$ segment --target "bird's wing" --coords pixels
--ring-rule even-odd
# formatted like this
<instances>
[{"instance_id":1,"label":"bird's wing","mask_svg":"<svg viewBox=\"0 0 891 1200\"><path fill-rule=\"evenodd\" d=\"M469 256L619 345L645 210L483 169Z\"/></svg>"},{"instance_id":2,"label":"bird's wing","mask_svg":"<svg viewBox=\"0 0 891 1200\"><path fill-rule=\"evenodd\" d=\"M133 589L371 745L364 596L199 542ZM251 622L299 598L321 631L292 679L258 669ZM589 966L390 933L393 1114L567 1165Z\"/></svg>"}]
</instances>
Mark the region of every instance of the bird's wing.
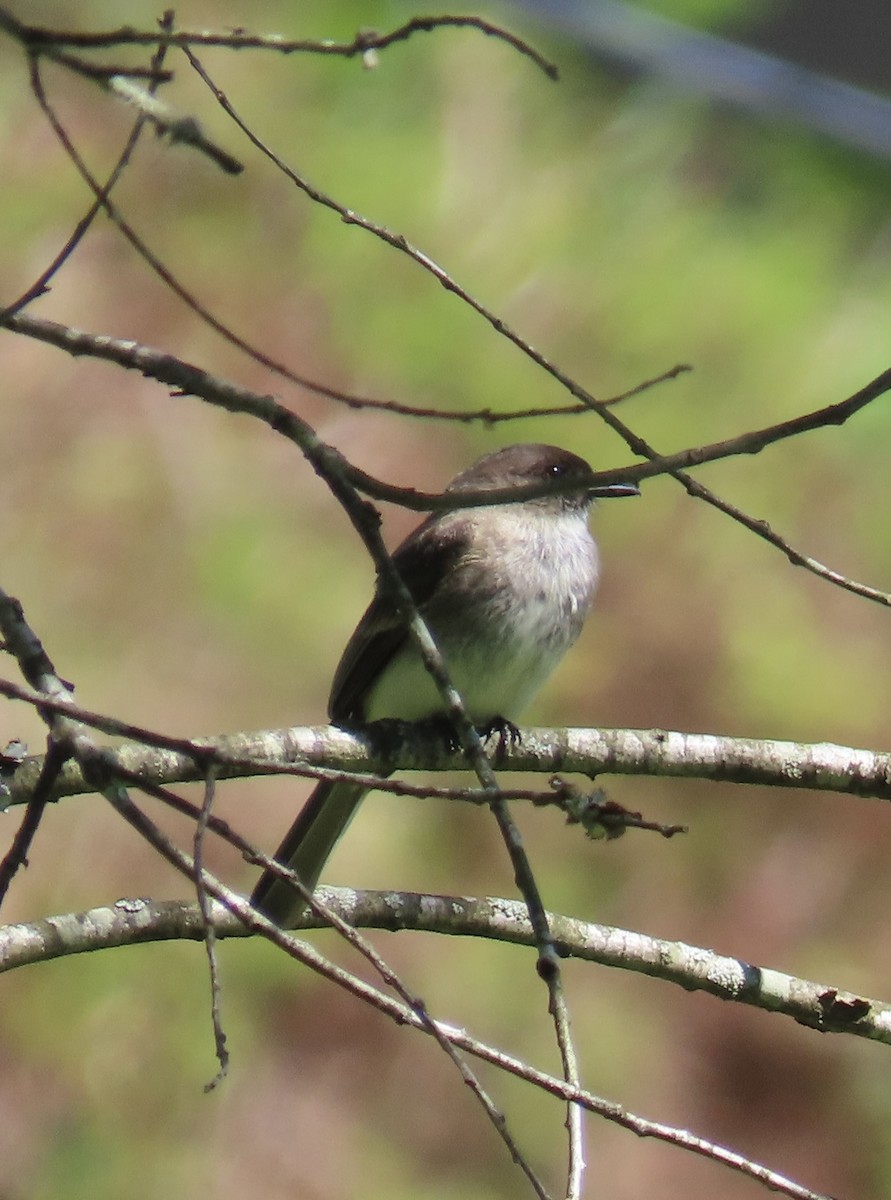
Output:
<instances>
[{"instance_id":1,"label":"bird's wing","mask_svg":"<svg viewBox=\"0 0 891 1200\"><path fill-rule=\"evenodd\" d=\"M334 677L329 702L329 716L336 724L366 720L365 703L369 692L382 670L403 645L408 636L407 627L389 591L379 583L375 595L345 649ZM393 555L393 560L417 607L422 610L442 581L456 566L466 551L467 539L462 522L444 523L440 516L433 516L411 533Z\"/></svg>"}]
</instances>

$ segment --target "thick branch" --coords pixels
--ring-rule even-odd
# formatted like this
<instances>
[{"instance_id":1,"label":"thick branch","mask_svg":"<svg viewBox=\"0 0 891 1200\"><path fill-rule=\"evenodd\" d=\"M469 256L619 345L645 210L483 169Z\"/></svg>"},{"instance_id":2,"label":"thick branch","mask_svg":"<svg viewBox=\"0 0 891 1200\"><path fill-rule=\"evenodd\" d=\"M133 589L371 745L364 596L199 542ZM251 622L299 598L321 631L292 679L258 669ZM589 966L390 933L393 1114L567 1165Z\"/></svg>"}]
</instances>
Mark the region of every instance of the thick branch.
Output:
<instances>
[{"instance_id":1,"label":"thick branch","mask_svg":"<svg viewBox=\"0 0 891 1200\"><path fill-rule=\"evenodd\" d=\"M797 977L698 947L552 913L547 918L561 953L574 958L637 972L726 1000L780 1013L821 1032L846 1033L891 1045L891 1004L826 984ZM127 898L89 911L41 919L30 923L0 927L0 972L65 956L126 945L173 940L203 940L203 923L198 905L180 901L154 901ZM322 887L318 896L341 918L356 928L379 928L394 932L416 931L485 938L522 945L535 945L524 903L499 897L476 898ZM250 931L222 905L213 905L214 930L218 938L250 936ZM305 913L299 928L324 927L324 919Z\"/></svg>"},{"instance_id":2,"label":"thick branch","mask_svg":"<svg viewBox=\"0 0 891 1200\"><path fill-rule=\"evenodd\" d=\"M891 800L891 754L827 743L813 744L656 730L564 729L532 728L523 730L519 744L504 746L498 757L498 769L525 772L669 776L777 787L828 791ZM275 773L316 775L326 770L379 776L394 770L452 771L468 769L465 757L422 726L400 725L397 737L389 727L383 742L374 727L352 732L331 725L237 733L210 738L178 739L139 729L68 704L65 712L110 734L137 735L151 744L133 741L115 750L123 767L155 785L202 781L212 763L218 779L239 778ZM42 767L42 756L34 756L4 778L9 805L27 802ZM92 791L75 762L68 762L61 773L54 794L56 798ZM487 803L492 796L481 788L449 789L449 794L470 802ZM417 794L435 794L436 789L412 788L382 780L380 787ZM0 694L26 695L24 689L0 682Z\"/></svg>"}]
</instances>

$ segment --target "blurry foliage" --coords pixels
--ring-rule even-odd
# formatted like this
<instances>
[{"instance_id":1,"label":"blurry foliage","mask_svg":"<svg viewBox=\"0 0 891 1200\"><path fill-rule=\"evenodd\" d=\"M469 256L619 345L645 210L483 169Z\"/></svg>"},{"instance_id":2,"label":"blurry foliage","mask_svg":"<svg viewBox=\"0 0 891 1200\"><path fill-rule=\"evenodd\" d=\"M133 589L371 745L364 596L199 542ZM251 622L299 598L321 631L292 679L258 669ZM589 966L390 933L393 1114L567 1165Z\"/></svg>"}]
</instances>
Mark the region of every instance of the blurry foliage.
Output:
<instances>
[{"instance_id":1,"label":"blurry foliage","mask_svg":"<svg viewBox=\"0 0 891 1200\"><path fill-rule=\"evenodd\" d=\"M467 31L421 36L384 54L376 72L336 59L211 51L201 58L253 129L324 191L405 235L598 396L611 395L684 360L696 371L626 404L623 417L665 452L731 434L840 399L888 366L891 239L887 169L796 132L716 110L650 82L612 79L569 45L537 37L562 68L556 87L505 47ZM4 335L0 493L2 574L84 704L181 734L319 721L337 655L370 590L371 573L346 520L293 450L263 430L127 375ZM316 1196L516 1195L519 1179L454 1077L421 1038L388 1028L258 945L222 947L233 1077L210 1098L200 1088L215 1071L200 948L142 948L5 977L0 1188L9 1197ZM531 720L669 727L883 745L891 694L886 612L791 569L780 555L661 480L638 503L595 515L606 567L598 613ZM449 409L561 403L560 389L414 265L305 199L250 150L177 57L170 102L195 113L248 168L237 181L147 135L116 199L158 254L220 317L301 372L362 394ZM819 969L832 982L887 996L887 823L879 805L665 781L608 780L611 794L654 817L691 823L686 840L635 837L593 846L543 813L521 813L547 902L583 916L707 944L780 968ZM884 1047L849 1045L614 972L572 966L572 1003L586 1082L638 1110L744 1147L811 1185L867 1199L885 1194L888 1093L878 1082ZM244 359L187 314L102 220L33 312L89 329L140 339L251 386L280 393L350 457L385 479L433 487L486 449L513 439L553 439L610 466L630 456L595 420L540 420L493 431L354 413L296 390ZM886 400L847 425L701 472L705 483L772 523L803 550L877 586L889 586ZM483 814L373 798L335 857L330 880L511 893L505 857ZM25 71L10 46L0 45L3 299L23 288L60 245L88 201L28 96ZM381 942L434 1012L553 1066L543 996L528 953L404 936ZM135 894L188 894L96 800L72 800L50 813L8 908L12 920ZM750 1195L751 1186L591 1122L589 1157L610 1196ZM180 25L242 25L298 36L350 38L359 26L391 27L416 12L408 4L183 2ZM132 113L49 67L48 90L97 172L109 166ZM222 808L256 839L273 845L303 792L270 779L220 788ZM493 1083L554 1177L563 1151L558 1107ZM29 20L96 29L120 23L120 4L30 2ZM832 1101L851 1123L835 1130L792 1083L832 1061ZM735 1103L733 1064L742 1061L755 1096L791 1080L793 1100L778 1113ZM3 734L42 741L38 720L7 706ZM150 27L158 10L133 0L126 20ZM676 2L658 8L681 18L709 7ZM386 513L395 540L413 519ZM488 13L516 24L509 4Z\"/></svg>"}]
</instances>

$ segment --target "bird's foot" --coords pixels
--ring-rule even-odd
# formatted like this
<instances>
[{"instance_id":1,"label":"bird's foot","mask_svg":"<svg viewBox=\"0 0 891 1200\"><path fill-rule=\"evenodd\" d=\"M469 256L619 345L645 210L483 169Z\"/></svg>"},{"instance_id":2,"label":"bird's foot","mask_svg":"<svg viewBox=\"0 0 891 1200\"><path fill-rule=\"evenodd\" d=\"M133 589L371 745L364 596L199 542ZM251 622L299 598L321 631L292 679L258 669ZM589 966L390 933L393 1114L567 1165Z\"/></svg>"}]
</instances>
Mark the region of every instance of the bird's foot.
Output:
<instances>
[{"instance_id":1,"label":"bird's foot","mask_svg":"<svg viewBox=\"0 0 891 1200\"><path fill-rule=\"evenodd\" d=\"M502 716L493 716L483 725L476 728L483 740L486 741L493 736L497 737L496 761L504 758L508 748L516 748L522 741L521 729L514 723Z\"/></svg>"}]
</instances>

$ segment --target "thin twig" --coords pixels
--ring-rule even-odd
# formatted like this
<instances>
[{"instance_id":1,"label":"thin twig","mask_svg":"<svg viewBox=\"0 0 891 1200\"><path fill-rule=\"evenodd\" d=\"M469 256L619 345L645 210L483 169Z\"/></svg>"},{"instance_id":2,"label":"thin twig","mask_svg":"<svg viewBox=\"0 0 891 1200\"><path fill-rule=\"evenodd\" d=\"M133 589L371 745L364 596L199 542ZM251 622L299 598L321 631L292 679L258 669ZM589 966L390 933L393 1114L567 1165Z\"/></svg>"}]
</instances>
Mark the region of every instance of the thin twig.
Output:
<instances>
[{"instance_id":1,"label":"thin twig","mask_svg":"<svg viewBox=\"0 0 891 1200\"><path fill-rule=\"evenodd\" d=\"M323 477L328 470L341 470L345 478L367 495L419 512L509 502L560 492L561 487L540 485L481 493L431 493L386 483L349 464L336 450L322 442L308 424L272 396L261 395L221 379L165 353L129 340L87 333L65 325L20 314L8 316L0 310L0 326L57 346L74 355L87 354L128 368L230 411L250 414L294 442ZM743 453L756 453L773 442L830 425L840 425L891 388L891 371L886 371L847 399L785 422L702 447L695 447L643 463L596 473L598 482L637 481L667 473L682 481L690 493L702 496L779 549L794 563L842 588L885 606L891 606L891 595L844 576L800 552L763 522L742 512L702 487L679 468L686 465L697 465Z\"/></svg>"},{"instance_id":2,"label":"thin twig","mask_svg":"<svg viewBox=\"0 0 891 1200\"><path fill-rule=\"evenodd\" d=\"M277 34L253 34L241 29L225 32L179 30L167 32L160 37L157 33L141 31L128 27L96 33L50 29L28 25L17 20L5 9L0 9L0 30L13 36L32 52L51 53L55 47L66 45L84 49L102 49L112 47L161 43L166 46L188 47L192 46L268 50L289 54L301 52L348 58L366 55L370 50L380 50L411 37L415 33L445 28L472 28L504 42L529 59L551 79L558 79L558 69L527 42L502 27L477 16L452 16L416 17L386 34L364 29L350 42L312 39L289 39Z\"/></svg>"},{"instance_id":3,"label":"thin twig","mask_svg":"<svg viewBox=\"0 0 891 1200\"><path fill-rule=\"evenodd\" d=\"M581 1081L578 1059L571 1031L569 1009L566 1000L561 972L549 984L550 1000L557 1038L563 1077L573 1088L581 1088ZM583 1108L570 1100L566 1107L565 1125L568 1143L566 1200L580 1200L585 1167L584 1144Z\"/></svg>"},{"instance_id":4,"label":"thin twig","mask_svg":"<svg viewBox=\"0 0 891 1200\"><path fill-rule=\"evenodd\" d=\"M181 301L193 313L225 341L252 360L295 386L355 409L371 408L397 415L489 424L513 419L513 413L492 414L488 409L472 412L445 413L403 404L358 396L300 374L240 336L191 293L166 264L157 257L146 242L120 213L86 165L48 99L35 61L31 65L32 83L36 98L71 161L95 197L94 203L101 208L142 260ZM517 418L560 413L577 414L586 406L575 405L517 411ZM680 369L676 367L637 388L654 385L676 375ZM24 306L18 300L0 315L11 316ZM39 285L38 280L26 294L26 300L31 298Z\"/></svg>"},{"instance_id":5,"label":"thin twig","mask_svg":"<svg viewBox=\"0 0 891 1200\"><path fill-rule=\"evenodd\" d=\"M412 994L397 974L361 934L304 887L298 876L230 831L227 840L247 857L262 861L263 866L284 878L299 892L317 917L330 926L368 961L386 984L393 988L424 1030L433 1036L475 1096L508 1149L512 1159L523 1171L540 1200L550 1200L548 1193L511 1134L504 1115L496 1106L477 1076L459 1054L443 1025L431 1016L422 1000ZM126 777L128 773L120 773L111 755L105 755L95 781L114 808L173 866L196 881L200 880L201 912L206 932L214 929L217 919L207 904L208 893L225 902L220 890L221 885L194 859L188 859L130 799L125 788L113 780L118 776ZM165 789L143 784L133 777L129 780L147 793L197 817L207 813L207 796L201 813L186 801ZM257 931L262 933L270 923L240 898L238 908L244 908L262 924ZM222 1046L217 1041L217 1053L223 1055L220 1073L205 1090L215 1086L224 1072L227 1056L224 1037ZM322 960L297 955L298 959L315 969ZM196 845L200 844L200 820L196 825ZM216 962L212 957L212 978L216 984ZM205 935L205 944L210 952L213 944ZM334 980L342 983L347 976L343 973Z\"/></svg>"},{"instance_id":6,"label":"thin twig","mask_svg":"<svg viewBox=\"0 0 891 1200\"><path fill-rule=\"evenodd\" d=\"M50 800L62 769L69 756L65 750L49 736L46 755L43 759L41 771L32 794L27 803L25 813L7 852L0 863L0 906L4 901L9 888L19 869L28 865L28 854L42 819L46 805Z\"/></svg>"},{"instance_id":7,"label":"thin twig","mask_svg":"<svg viewBox=\"0 0 891 1200\"><path fill-rule=\"evenodd\" d=\"M459 1054L446 1033L443 1025L432 1017L423 1000L410 992L399 976L386 962L372 944L315 892L306 887L299 875L268 856L259 854L239 838L235 842L246 857L258 860L263 867L288 883L300 896L312 913L335 931L369 962L378 975L418 1017L427 1032L431 1034L459 1072L463 1081L475 1096L507 1147L512 1159L523 1171L540 1200L550 1200L547 1191L516 1142L509 1129L505 1115L495 1104L478 1077ZM574 1144L571 1140L571 1158Z\"/></svg>"},{"instance_id":8,"label":"thin twig","mask_svg":"<svg viewBox=\"0 0 891 1200\"><path fill-rule=\"evenodd\" d=\"M70 738L76 726L69 717L70 689L59 676L42 643L26 620L20 602L0 588L0 630L4 651L14 656L24 677L36 692L54 700L51 710L40 704L37 710L48 727L47 751L21 824L0 867L0 902L1 904L15 875L21 867L27 865L27 857L48 802L52 796L59 776L71 752Z\"/></svg>"},{"instance_id":9,"label":"thin twig","mask_svg":"<svg viewBox=\"0 0 891 1200\"><path fill-rule=\"evenodd\" d=\"M221 989L219 974L219 965L216 953L216 937L213 913L205 885L203 862L204 842L212 815L212 809L215 792L215 776L212 767L206 774L202 807L197 811L193 841L194 884L204 927L204 945L207 957L211 989L211 1014L216 1056L219 1064L218 1072L204 1087L206 1093L215 1089L228 1074L229 1058L226 1035L223 1029L220 1008Z\"/></svg>"},{"instance_id":10,"label":"thin twig","mask_svg":"<svg viewBox=\"0 0 891 1200\"><path fill-rule=\"evenodd\" d=\"M101 186L86 165L46 95L36 59L31 63L31 83L37 100L67 155L107 216L143 261L176 296L209 327L229 344L245 353L249 358L297 386L330 399L345 403L351 407L363 407L369 404L365 400L300 375L240 337L194 296L188 290L173 273L154 253L145 241L125 219L108 197L103 194Z\"/></svg>"},{"instance_id":11,"label":"thin twig","mask_svg":"<svg viewBox=\"0 0 891 1200\"><path fill-rule=\"evenodd\" d=\"M130 161L146 122L145 117L140 114L136 119L116 163L106 180L100 187L85 215L78 221L73 231L51 262L18 299L12 302L4 311L8 314L13 314L22 310L35 299L45 294L52 279L69 259L90 228ZM154 72L160 72L167 49L162 45L157 48L150 63ZM168 29L173 16L168 11L162 20L162 29ZM158 79L152 79L148 88L152 94L158 85Z\"/></svg>"},{"instance_id":12,"label":"thin twig","mask_svg":"<svg viewBox=\"0 0 891 1200\"><path fill-rule=\"evenodd\" d=\"M509 341L574 396L579 404L563 411L594 411L621 437L635 454L650 460L660 474L667 473L683 485L690 495L705 501L782 551L793 563L846 590L884 605L891 605L891 595L848 578L795 549L763 520L754 518L728 503L680 469L733 454L758 452L768 444L826 424L839 424L858 408L891 388L891 371L886 372L862 391L871 393L837 421L832 411L851 407L853 400L821 410L819 414L810 414L761 431L754 431L729 442L665 457L659 453L611 411L616 400L600 401L453 279L451 275L404 237L348 208L298 174L256 136L252 129L241 119L228 100L190 54L190 60L232 120L236 122L250 141L314 202L333 210L345 224L358 226L410 258L476 312L499 334ZM643 479L649 473L642 470L628 478ZM640 386L644 388L667 377L670 373Z\"/></svg>"},{"instance_id":13,"label":"thin twig","mask_svg":"<svg viewBox=\"0 0 891 1200\"><path fill-rule=\"evenodd\" d=\"M0 971L70 953L90 952L103 947L150 940L153 927L160 924L159 937L165 940L182 937L200 941L202 934L200 916L195 906L171 901L155 905L143 900L121 900L113 907L45 919L28 926L0 927ZM570 1087L566 1082L469 1035L465 1030L441 1024L440 1028L454 1046L567 1103L572 1102L642 1137L651 1137L726 1166L796 1200L831 1200L823 1194L813 1191L752 1160L684 1130L643 1117L591 1093ZM206 876L207 889L231 915L217 918L218 936L262 935L296 960L398 1023L429 1034L427 1026L412 1009L335 965L302 940L267 921L242 898L211 876ZM357 924L356 907L364 894L351 889L322 888L322 895L344 899L342 910L351 924ZM452 897L412 897L412 912L427 913L426 900L442 900L440 911L444 916L452 905L462 906L468 901ZM524 907L516 902L492 900L492 911L513 911L519 923L524 924L528 940L531 936ZM401 897L395 893L379 893L381 913ZM396 928L400 911L397 904L389 913ZM134 804L137 823L146 820ZM722 977L716 966L712 985ZM709 953L702 950L704 963ZM665 966L671 957L663 955Z\"/></svg>"},{"instance_id":14,"label":"thin twig","mask_svg":"<svg viewBox=\"0 0 891 1200\"><path fill-rule=\"evenodd\" d=\"M548 416L578 415L591 410L587 401L570 405L533 407L496 413L492 409L446 411L357 396L336 390L294 374L290 369L239 339L239 348L255 360L291 382L354 408L371 409L407 417L464 423L480 422L490 427L504 422ZM426 268L431 261L410 246L404 237L358 215L313 184L282 159L251 127L239 114L224 91L214 81L194 53L186 47L185 52L191 65L226 113L254 146L283 174L313 201L333 211L347 224L357 225L376 235L393 247L404 251ZM691 368L685 364L679 364L619 395L602 402L607 407L673 379ZM214 328L230 341L238 337L215 322ZM459 290L456 284L448 290Z\"/></svg>"}]
</instances>

